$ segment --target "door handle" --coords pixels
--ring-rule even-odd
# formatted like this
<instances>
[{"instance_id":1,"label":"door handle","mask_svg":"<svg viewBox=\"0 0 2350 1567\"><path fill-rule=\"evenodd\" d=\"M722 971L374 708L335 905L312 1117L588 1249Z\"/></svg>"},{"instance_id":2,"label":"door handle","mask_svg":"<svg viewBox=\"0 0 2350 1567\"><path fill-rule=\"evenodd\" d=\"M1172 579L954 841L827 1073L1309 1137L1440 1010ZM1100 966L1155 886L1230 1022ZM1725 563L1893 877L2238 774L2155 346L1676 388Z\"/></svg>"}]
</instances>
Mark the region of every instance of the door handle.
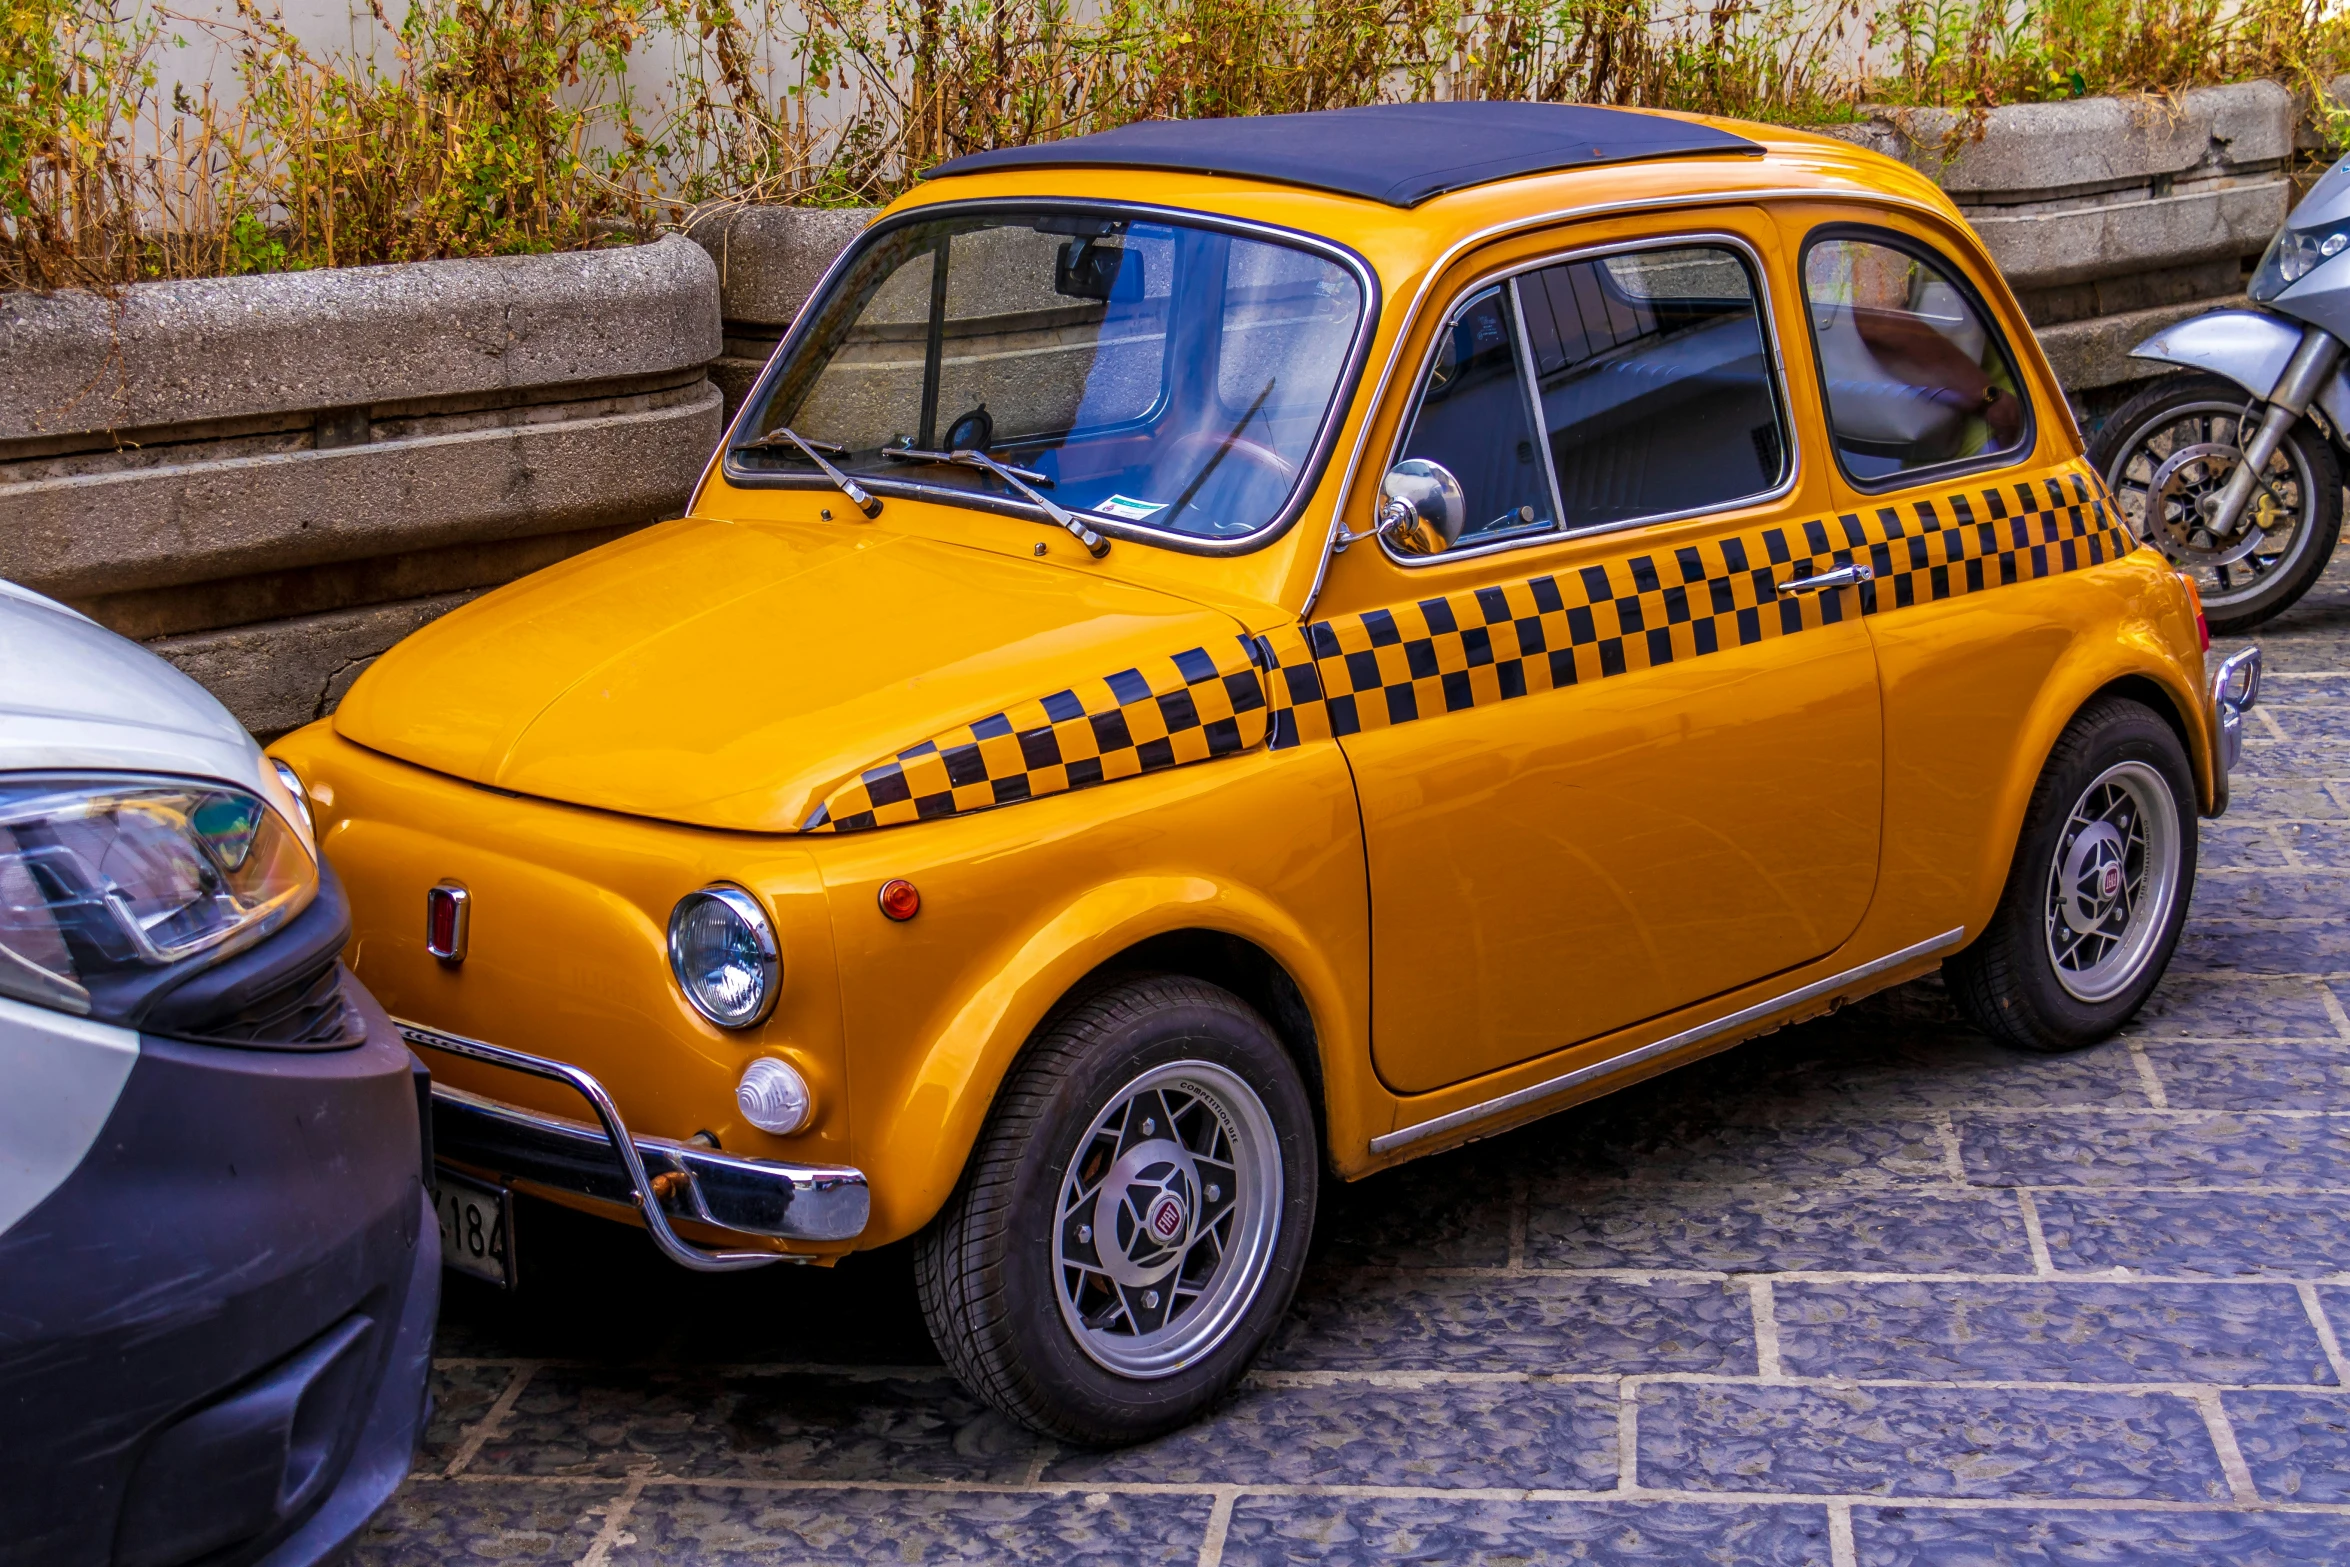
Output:
<instances>
[{"instance_id":1,"label":"door handle","mask_svg":"<svg viewBox=\"0 0 2350 1567\"><path fill-rule=\"evenodd\" d=\"M1871 565L1852 563L1822 573L1775 582L1774 591L1781 595L1814 593L1856 586L1873 579L1875 574Z\"/></svg>"}]
</instances>

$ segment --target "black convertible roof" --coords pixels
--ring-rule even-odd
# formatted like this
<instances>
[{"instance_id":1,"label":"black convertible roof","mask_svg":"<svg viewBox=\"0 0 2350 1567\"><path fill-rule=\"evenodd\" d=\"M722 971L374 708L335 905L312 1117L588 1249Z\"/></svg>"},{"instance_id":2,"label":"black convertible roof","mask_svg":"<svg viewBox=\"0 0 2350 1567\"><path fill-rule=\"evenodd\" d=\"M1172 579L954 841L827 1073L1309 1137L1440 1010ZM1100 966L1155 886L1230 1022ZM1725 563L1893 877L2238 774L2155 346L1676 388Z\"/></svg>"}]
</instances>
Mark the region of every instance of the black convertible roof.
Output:
<instances>
[{"instance_id":1,"label":"black convertible roof","mask_svg":"<svg viewBox=\"0 0 2350 1567\"><path fill-rule=\"evenodd\" d=\"M1445 192L1528 174L1580 167L1677 157L1762 155L1761 145L1717 129L1681 119L1601 107L1517 102L1444 102L1383 105L1262 117L1138 122L1110 131L1043 144L988 150L953 159L926 171L929 179L999 170L1068 167L1131 167L1247 177L1361 197L1408 209Z\"/></svg>"}]
</instances>

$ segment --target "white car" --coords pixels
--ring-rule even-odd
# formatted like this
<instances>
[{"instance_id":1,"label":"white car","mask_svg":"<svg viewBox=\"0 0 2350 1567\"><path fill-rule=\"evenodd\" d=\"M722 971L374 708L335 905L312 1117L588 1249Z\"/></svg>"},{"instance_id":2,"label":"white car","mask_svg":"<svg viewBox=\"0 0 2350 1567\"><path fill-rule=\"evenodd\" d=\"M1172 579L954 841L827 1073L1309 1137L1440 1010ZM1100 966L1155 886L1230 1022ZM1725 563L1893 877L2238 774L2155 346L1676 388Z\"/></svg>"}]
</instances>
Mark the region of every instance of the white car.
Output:
<instances>
[{"instance_id":1,"label":"white car","mask_svg":"<svg viewBox=\"0 0 2350 1567\"><path fill-rule=\"evenodd\" d=\"M307 1564L338 1551L405 1477L423 1416L439 1279L439 1235L428 1194L418 1108L423 1071L338 957L350 931L346 903L316 849L305 802L219 702L159 658L56 603L0 581L0 1476L0 1562L151 1567Z\"/></svg>"}]
</instances>

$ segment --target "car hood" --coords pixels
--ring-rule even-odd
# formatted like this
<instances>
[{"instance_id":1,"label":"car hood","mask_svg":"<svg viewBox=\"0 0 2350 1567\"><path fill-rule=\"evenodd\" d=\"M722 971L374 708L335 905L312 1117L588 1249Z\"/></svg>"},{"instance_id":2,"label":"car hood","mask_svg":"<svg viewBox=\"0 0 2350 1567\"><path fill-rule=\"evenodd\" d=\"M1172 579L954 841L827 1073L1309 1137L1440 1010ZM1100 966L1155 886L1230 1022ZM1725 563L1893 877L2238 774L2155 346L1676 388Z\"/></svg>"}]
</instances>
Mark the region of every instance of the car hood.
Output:
<instances>
[{"instance_id":1,"label":"car hood","mask_svg":"<svg viewBox=\"0 0 2350 1567\"><path fill-rule=\"evenodd\" d=\"M0 582L0 748L0 771L76 769L147 772L223 778L251 786L265 770L259 747L224 706L201 686L161 658L64 606L13 584Z\"/></svg>"},{"instance_id":2,"label":"car hood","mask_svg":"<svg viewBox=\"0 0 2350 1567\"><path fill-rule=\"evenodd\" d=\"M1235 649L1242 626L1228 614L1086 571L855 526L686 519L654 527L534 575L447 614L381 657L353 686L332 721L346 740L490 788L720 830L779 832L806 827L830 793L909 746L1072 685L1201 646Z\"/></svg>"}]
</instances>

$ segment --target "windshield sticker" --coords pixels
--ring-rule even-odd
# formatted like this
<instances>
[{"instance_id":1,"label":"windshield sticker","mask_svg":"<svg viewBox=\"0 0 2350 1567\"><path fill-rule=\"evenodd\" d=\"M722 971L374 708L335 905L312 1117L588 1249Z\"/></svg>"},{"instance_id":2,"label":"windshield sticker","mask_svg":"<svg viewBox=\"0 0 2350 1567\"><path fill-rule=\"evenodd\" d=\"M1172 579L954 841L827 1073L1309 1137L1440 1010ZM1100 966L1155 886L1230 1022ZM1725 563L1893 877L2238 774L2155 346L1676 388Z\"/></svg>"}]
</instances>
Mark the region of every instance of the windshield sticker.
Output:
<instances>
[{"instance_id":1,"label":"windshield sticker","mask_svg":"<svg viewBox=\"0 0 2350 1567\"><path fill-rule=\"evenodd\" d=\"M1115 494L1091 505L1088 509L1098 514L1125 521L1136 522L1144 521L1165 508L1165 503L1152 503Z\"/></svg>"}]
</instances>

